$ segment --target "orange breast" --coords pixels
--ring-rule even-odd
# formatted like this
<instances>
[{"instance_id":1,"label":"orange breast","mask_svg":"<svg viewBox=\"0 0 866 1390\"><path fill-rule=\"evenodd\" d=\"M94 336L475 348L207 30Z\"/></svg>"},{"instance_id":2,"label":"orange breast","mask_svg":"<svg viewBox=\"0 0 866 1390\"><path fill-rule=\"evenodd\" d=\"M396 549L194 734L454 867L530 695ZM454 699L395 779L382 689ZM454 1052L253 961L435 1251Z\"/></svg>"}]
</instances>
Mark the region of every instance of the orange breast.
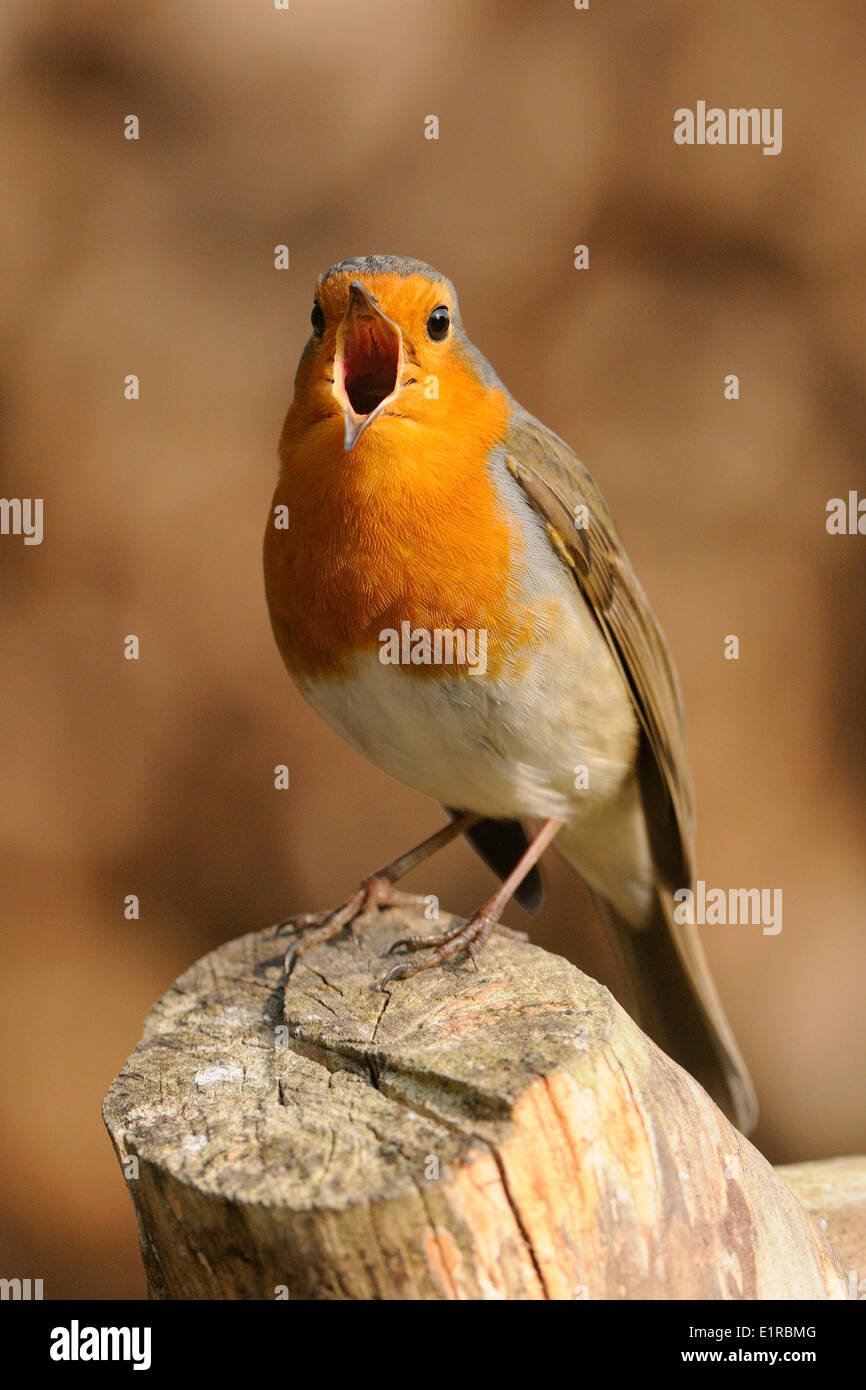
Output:
<instances>
[{"instance_id":1,"label":"orange breast","mask_svg":"<svg viewBox=\"0 0 866 1390\"><path fill-rule=\"evenodd\" d=\"M417 401L411 415L385 416L371 426L347 455L343 447L341 418L306 419L302 403L292 404L280 443L282 467L273 505L289 508L289 530L275 529L272 514L265 537L265 575L272 624L285 661L296 674L339 673L353 652L380 648L380 632L409 623L413 629L486 631L488 671L494 675L508 656L532 638L532 614L518 596L522 549L518 530L498 497L485 465L491 449L505 437L510 407L502 391L483 386L468 374L458 389L450 382L450 400L432 402L428 413ZM417 665L406 668L421 678L441 674L442 666Z\"/></svg>"}]
</instances>

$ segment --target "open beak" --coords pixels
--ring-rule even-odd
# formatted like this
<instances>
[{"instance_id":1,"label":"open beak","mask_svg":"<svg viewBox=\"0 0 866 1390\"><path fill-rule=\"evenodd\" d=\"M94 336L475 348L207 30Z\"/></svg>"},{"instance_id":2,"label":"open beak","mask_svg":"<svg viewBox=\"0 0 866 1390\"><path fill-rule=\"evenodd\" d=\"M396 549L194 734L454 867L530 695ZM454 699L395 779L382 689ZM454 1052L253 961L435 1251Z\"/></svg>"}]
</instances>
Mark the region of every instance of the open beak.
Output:
<instances>
[{"instance_id":1,"label":"open beak","mask_svg":"<svg viewBox=\"0 0 866 1390\"><path fill-rule=\"evenodd\" d=\"M356 280L351 283L346 311L337 331L334 365L334 394L342 409L345 423L344 449L349 452L368 425L380 415L399 391L403 368L402 334L398 326L381 311L376 300L360 282Z\"/></svg>"}]
</instances>

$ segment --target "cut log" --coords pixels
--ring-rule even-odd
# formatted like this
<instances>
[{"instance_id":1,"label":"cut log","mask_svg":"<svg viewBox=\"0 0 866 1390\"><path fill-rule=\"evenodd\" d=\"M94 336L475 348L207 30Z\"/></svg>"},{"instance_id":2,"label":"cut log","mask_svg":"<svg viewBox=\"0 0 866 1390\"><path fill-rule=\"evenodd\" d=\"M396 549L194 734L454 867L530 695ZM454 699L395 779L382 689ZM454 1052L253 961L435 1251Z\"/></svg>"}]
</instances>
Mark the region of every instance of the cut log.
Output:
<instances>
[{"instance_id":1,"label":"cut log","mask_svg":"<svg viewBox=\"0 0 866 1390\"><path fill-rule=\"evenodd\" d=\"M286 986L283 964L286 941L261 932L227 943L192 966L149 1012L141 1042L108 1092L103 1112L136 1207L150 1295L159 1299L773 1299L845 1298L846 1274L820 1224L751 1144L732 1128L695 1081L646 1038L605 989L563 959L526 943L496 938L471 962L444 966L381 989L386 947L399 937L445 927L401 909L380 913L355 942L349 935L309 951Z\"/></svg>"},{"instance_id":2,"label":"cut log","mask_svg":"<svg viewBox=\"0 0 866 1390\"><path fill-rule=\"evenodd\" d=\"M781 1166L776 1169L825 1233L845 1271L845 1291L847 1299L866 1300L866 1156L849 1156L834 1159Z\"/></svg>"}]
</instances>

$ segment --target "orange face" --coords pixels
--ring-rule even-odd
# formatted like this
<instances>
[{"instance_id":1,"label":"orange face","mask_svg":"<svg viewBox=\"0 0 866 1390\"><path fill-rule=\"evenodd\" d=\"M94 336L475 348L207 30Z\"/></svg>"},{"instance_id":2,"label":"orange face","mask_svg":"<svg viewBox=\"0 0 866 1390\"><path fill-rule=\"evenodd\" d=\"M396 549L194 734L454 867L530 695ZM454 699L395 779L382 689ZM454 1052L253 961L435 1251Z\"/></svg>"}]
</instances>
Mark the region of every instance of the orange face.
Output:
<instances>
[{"instance_id":1,"label":"orange face","mask_svg":"<svg viewBox=\"0 0 866 1390\"><path fill-rule=\"evenodd\" d=\"M481 385L464 347L453 288L445 278L432 280L425 274L374 273L343 269L322 276L316 286L312 319L314 331L301 360L296 381L295 405L299 426L334 420L342 422L344 450L348 453L374 422L409 421L429 427L437 424L436 402L465 397L468 387Z\"/></svg>"},{"instance_id":2,"label":"orange face","mask_svg":"<svg viewBox=\"0 0 866 1390\"><path fill-rule=\"evenodd\" d=\"M292 670L339 671L350 651L376 647L381 628L398 629L404 620L418 627L485 629L490 635L492 660L526 639L528 616L513 609L513 578L522 548L489 470L491 454L507 437L512 405L499 381L462 333L454 291L448 280L411 264L378 257L374 268L362 261L347 262L321 276L314 293L313 334L303 353L280 445L281 472L274 503L289 509L289 530L267 530L265 552L268 595L276 637Z\"/></svg>"}]
</instances>

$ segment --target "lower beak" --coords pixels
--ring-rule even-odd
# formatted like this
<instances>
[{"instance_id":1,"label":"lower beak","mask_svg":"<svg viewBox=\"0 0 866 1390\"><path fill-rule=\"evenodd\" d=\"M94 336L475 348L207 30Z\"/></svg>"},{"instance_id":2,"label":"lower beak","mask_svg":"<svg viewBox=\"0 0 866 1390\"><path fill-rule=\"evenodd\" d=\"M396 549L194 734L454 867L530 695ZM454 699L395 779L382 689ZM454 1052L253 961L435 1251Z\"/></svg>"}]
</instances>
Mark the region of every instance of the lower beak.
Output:
<instances>
[{"instance_id":1,"label":"lower beak","mask_svg":"<svg viewBox=\"0 0 866 1390\"><path fill-rule=\"evenodd\" d=\"M352 281L346 310L337 332L334 366L334 394L342 409L345 423L344 449L349 452L368 425L379 416L399 392L403 366L402 334L398 326L381 311L376 300L358 280Z\"/></svg>"}]
</instances>

